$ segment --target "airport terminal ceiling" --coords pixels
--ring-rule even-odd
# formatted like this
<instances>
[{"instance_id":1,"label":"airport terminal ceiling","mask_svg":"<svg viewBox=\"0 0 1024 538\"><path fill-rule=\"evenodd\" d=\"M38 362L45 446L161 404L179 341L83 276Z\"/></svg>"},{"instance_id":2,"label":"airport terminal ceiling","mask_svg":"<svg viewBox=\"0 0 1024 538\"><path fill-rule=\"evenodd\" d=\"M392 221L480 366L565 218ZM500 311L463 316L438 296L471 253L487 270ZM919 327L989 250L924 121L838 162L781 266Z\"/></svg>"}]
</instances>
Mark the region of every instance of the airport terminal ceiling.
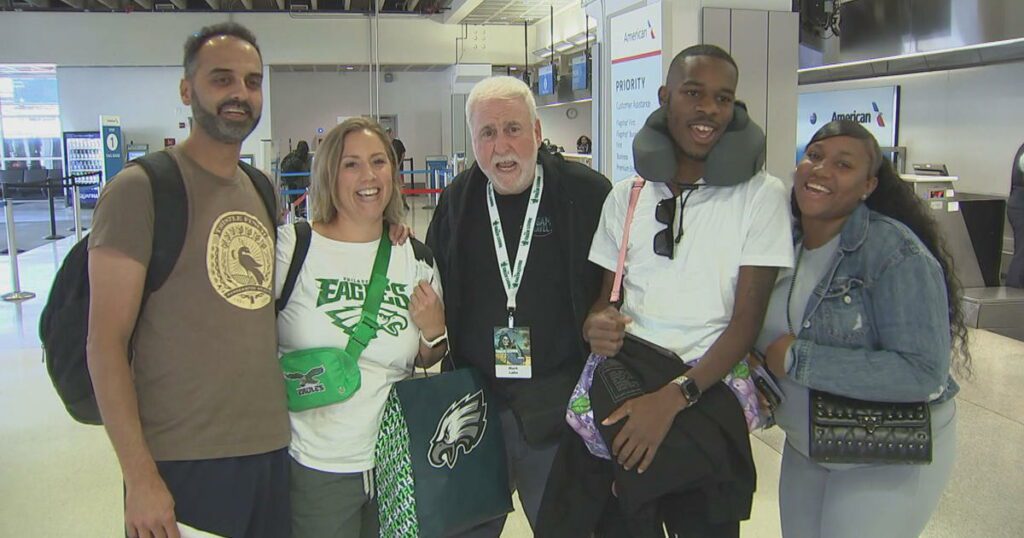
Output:
<instances>
[{"instance_id":1,"label":"airport terminal ceiling","mask_svg":"<svg viewBox=\"0 0 1024 538\"><path fill-rule=\"evenodd\" d=\"M288 12L319 12L363 14L375 10L374 0L3 0L0 4L6 9L61 11L139 11L198 12L219 11L223 12L242 11L267 12L279 11ZM447 10L453 0L382 0L380 10L386 13L410 13L430 15Z\"/></svg>"},{"instance_id":2,"label":"airport terminal ceiling","mask_svg":"<svg viewBox=\"0 0 1024 538\"><path fill-rule=\"evenodd\" d=\"M578 0L292 0L0 0L0 10L43 11L88 11L92 12L107 11L123 12L131 11L178 12L289 12L297 15L306 13L343 14L366 14L378 9L382 15L406 15L439 16L447 23L478 24L532 24L549 15L552 8L556 11L579 2Z\"/></svg>"}]
</instances>

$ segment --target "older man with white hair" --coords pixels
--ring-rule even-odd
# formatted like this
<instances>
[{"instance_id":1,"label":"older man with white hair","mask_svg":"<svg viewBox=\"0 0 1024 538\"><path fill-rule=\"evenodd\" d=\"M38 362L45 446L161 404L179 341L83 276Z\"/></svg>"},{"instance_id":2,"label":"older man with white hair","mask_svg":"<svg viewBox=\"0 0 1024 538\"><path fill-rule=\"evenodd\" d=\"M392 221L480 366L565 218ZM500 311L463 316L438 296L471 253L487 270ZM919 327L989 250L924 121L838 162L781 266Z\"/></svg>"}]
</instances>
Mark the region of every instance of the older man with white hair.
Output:
<instances>
[{"instance_id":1,"label":"older man with white hair","mask_svg":"<svg viewBox=\"0 0 1024 538\"><path fill-rule=\"evenodd\" d=\"M446 290L446 313L454 365L478 369L488 381L500 412L508 459L510 484L518 493L529 522L534 524L558 441L567 427L564 418L566 404L589 351L582 337L582 324L601 287L601 269L586 259L611 182L590 168L538 151L542 137L533 94L523 82L513 77L491 77L478 83L467 98L466 115L477 163L459 175L441 196L427 235ZM466 536L499 536L504 525L504 516L468 532Z\"/></svg>"}]
</instances>

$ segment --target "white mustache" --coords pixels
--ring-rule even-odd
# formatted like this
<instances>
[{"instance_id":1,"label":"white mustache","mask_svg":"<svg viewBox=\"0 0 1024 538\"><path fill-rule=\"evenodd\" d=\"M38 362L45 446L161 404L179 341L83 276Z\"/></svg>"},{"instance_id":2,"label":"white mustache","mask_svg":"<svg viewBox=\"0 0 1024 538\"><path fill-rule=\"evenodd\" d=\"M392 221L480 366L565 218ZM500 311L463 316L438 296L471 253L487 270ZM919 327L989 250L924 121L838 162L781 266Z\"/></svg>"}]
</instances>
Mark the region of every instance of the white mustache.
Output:
<instances>
[{"instance_id":1,"label":"white mustache","mask_svg":"<svg viewBox=\"0 0 1024 538\"><path fill-rule=\"evenodd\" d=\"M492 166L496 166L500 163L505 162L512 162L518 165L522 166L522 163L520 159L513 157L509 156L507 157L496 157L492 158L492 163L491 161Z\"/></svg>"}]
</instances>

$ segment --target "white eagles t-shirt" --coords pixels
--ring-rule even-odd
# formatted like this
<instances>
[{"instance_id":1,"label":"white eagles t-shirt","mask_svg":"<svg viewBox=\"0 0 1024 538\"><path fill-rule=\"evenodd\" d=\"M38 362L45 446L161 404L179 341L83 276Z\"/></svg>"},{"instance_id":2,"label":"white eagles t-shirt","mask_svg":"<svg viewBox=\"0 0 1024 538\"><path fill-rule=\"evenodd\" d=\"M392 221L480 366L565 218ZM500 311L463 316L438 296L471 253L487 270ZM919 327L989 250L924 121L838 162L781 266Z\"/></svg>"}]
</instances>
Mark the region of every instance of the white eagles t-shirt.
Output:
<instances>
[{"instance_id":1,"label":"white eagles t-shirt","mask_svg":"<svg viewBox=\"0 0 1024 538\"><path fill-rule=\"evenodd\" d=\"M413 322L408 310L413 290L421 279L430 282L438 295L442 294L440 280L433 265L415 257L411 238L404 246L393 245L387 276L389 281L378 317L381 328L357 361L361 374L361 387L349 400L335 404L299 412L290 412L291 426L290 454L303 466L327 472L344 473L362 472L374 468L374 449L384 406L392 385L411 376L419 346L420 331ZM313 231L309 250L288 303L277 319L279 356L296 350L323 347L345 348L348 342L348 333L360 319L365 294L379 242L353 243L332 240ZM278 228L276 268L279 276L275 285L275 297L280 295L295 246L295 232L292 224Z\"/></svg>"},{"instance_id":2,"label":"white eagles t-shirt","mask_svg":"<svg viewBox=\"0 0 1024 538\"><path fill-rule=\"evenodd\" d=\"M648 182L641 191L631 228L625 263L622 313L634 319L626 331L671 350L687 362L700 358L718 338L728 325L732 315L739 268L745 266L793 267L791 219L788 192L780 179L762 172L742 184L725 187L703 185L691 193L682 214L683 233L681 241L674 245L674 259L656 255L653 249L655 235L667 227L656 220L655 210L659 201L674 196L666 184ZM605 202L589 256L591 261L610 271L615 272L633 178L617 182ZM685 190L676 201L676 220L671 225L673 241L677 233L681 200L687 196Z\"/></svg>"}]
</instances>

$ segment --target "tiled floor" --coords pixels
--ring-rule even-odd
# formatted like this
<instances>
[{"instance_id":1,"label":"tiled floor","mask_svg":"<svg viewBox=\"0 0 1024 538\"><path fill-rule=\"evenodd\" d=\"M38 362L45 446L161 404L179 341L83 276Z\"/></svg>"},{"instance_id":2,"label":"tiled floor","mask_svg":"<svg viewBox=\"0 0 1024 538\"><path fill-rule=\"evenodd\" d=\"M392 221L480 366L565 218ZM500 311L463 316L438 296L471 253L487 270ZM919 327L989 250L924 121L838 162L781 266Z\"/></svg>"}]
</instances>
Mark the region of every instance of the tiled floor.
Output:
<instances>
[{"instance_id":1,"label":"tiled floor","mask_svg":"<svg viewBox=\"0 0 1024 538\"><path fill-rule=\"evenodd\" d=\"M23 289L36 292L38 297L20 304L0 302L0 520L0 537L117 537L121 514L121 484L117 464L102 428L79 425L67 417L46 377L36 333L37 321L56 267L74 238L33 250L19 257ZM924 537L1024 537L1024 400L1019 392L1024 386L1024 344L985 331L972 332L975 378L964 383L959 402L958 448L959 456L953 479ZM760 481L752 517L742 528L743 537L779 537L777 492L782 436L777 429L757 435L752 441ZM520 513L511 516L503 537L529 537L531 533ZM423 238L429 217L419 201L412 219L418 236ZM0 294L10 291L7 257L0 259Z\"/></svg>"}]
</instances>

